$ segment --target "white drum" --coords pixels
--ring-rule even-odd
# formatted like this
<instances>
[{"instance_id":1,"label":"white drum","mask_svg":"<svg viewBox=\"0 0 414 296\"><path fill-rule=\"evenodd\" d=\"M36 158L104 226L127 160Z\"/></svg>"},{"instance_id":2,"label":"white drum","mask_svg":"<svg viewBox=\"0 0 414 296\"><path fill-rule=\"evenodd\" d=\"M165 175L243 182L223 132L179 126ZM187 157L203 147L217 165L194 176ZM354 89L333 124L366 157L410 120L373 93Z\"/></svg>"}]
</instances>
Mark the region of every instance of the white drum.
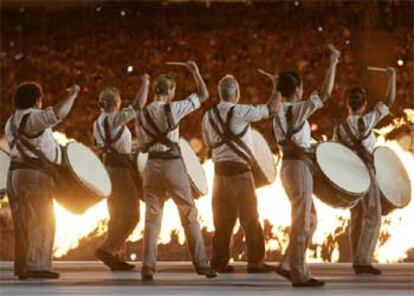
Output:
<instances>
[{"instance_id":1,"label":"white drum","mask_svg":"<svg viewBox=\"0 0 414 296\"><path fill-rule=\"evenodd\" d=\"M8 153L0 148L0 198L4 196L6 194L7 186L7 182L8 172L10 164L11 159Z\"/></svg>"},{"instance_id":2,"label":"white drum","mask_svg":"<svg viewBox=\"0 0 414 296\"><path fill-rule=\"evenodd\" d=\"M253 151L252 151L255 158L255 166L253 169L254 179L255 177L256 189L271 184L275 181L277 172L276 171L275 157L270 148L265 138L261 134L261 133L254 129L252 129Z\"/></svg>"},{"instance_id":3,"label":"white drum","mask_svg":"<svg viewBox=\"0 0 414 296\"><path fill-rule=\"evenodd\" d=\"M333 207L340 208L350 208L356 205L359 200L365 196L369 189L371 181L368 169L360 157L349 148L337 142L323 142L317 145L315 154L314 177L314 192L316 196L324 202Z\"/></svg>"},{"instance_id":4,"label":"white drum","mask_svg":"<svg viewBox=\"0 0 414 296\"><path fill-rule=\"evenodd\" d=\"M411 199L412 191L410 179L402 161L392 149L384 146L380 146L375 149L374 154L374 164L376 172L376 178L381 192L382 214L386 215L396 209L404 207L408 205Z\"/></svg>"},{"instance_id":5,"label":"white drum","mask_svg":"<svg viewBox=\"0 0 414 296\"><path fill-rule=\"evenodd\" d=\"M112 188L110 178L103 164L96 154L91 149L79 142L71 142L65 147L63 147L63 160L62 165L58 166L57 173L55 173L56 189L55 198L62 206L75 213L83 213L90 207L107 197L111 194Z\"/></svg>"},{"instance_id":6,"label":"white drum","mask_svg":"<svg viewBox=\"0 0 414 296\"><path fill-rule=\"evenodd\" d=\"M180 138L179 143L182 159L191 183L194 197L197 198L206 195L208 192L208 185L206 175L197 155L187 140ZM138 153L136 160L136 165L141 175L143 174L148 160L148 153Z\"/></svg>"}]
</instances>

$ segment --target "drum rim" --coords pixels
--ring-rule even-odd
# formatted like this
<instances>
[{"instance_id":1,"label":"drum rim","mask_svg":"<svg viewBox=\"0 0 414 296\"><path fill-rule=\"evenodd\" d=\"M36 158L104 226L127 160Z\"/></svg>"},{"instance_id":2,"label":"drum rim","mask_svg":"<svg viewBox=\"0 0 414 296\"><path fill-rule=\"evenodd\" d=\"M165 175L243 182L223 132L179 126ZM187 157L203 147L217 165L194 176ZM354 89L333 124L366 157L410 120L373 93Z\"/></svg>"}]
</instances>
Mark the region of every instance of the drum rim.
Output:
<instances>
[{"instance_id":1,"label":"drum rim","mask_svg":"<svg viewBox=\"0 0 414 296\"><path fill-rule=\"evenodd\" d=\"M77 184L78 184L83 188L94 195L98 196L102 199L108 198L112 193L112 183L110 193L106 196L100 195L95 192L92 190L81 181L79 179L77 175L74 171L71 166L66 164L62 158L62 166L63 166L76 178L74 178ZM66 160L68 159L67 148L72 144L80 144L90 149L89 147L80 142L76 141L71 141L65 146L61 146L61 149ZM110 180L109 174L108 173L105 167L105 171L108 176L109 180Z\"/></svg>"},{"instance_id":2,"label":"drum rim","mask_svg":"<svg viewBox=\"0 0 414 296\"><path fill-rule=\"evenodd\" d=\"M252 134L255 133L256 133L256 135L260 136L266 144L268 151L272 157L272 160L274 172L273 176L269 181L268 179L269 185L275 182L275 181L277 177L277 165L274 159L274 154L270 148L270 146L267 140L266 139L259 130L255 128L251 128ZM268 176L267 174L263 172L263 173L266 177ZM261 166L259 166L262 171L264 171ZM258 164L260 163L256 160Z\"/></svg>"},{"instance_id":3,"label":"drum rim","mask_svg":"<svg viewBox=\"0 0 414 296\"><path fill-rule=\"evenodd\" d=\"M184 166L186 169L187 176L192 186L197 192L200 196L204 196L208 194L209 190L208 182L206 174L204 169L202 166L200 160L199 162L200 165L202 169L203 174L205 178L207 186L206 187L206 191L205 193L201 191L190 176L188 172L186 167L185 162L182 155L182 150L181 153L181 161L182 161ZM192 147L189 141L183 137L180 137L179 140L179 145L181 141L187 142L186 143L193 151L198 160L199 160L199 159L196 153ZM181 151L181 146L180 149Z\"/></svg>"},{"instance_id":4,"label":"drum rim","mask_svg":"<svg viewBox=\"0 0 414 296\"><path fill-rule=\"evenodd\" d=\"M405 207L410 203L412 194L413 192L412 193L413 187L412 189L410 181L409 184L411 194L406 203L402 205L398 205L388 199L381 189L381 188L378 181L378 186L381 194L385 199L385 200L397 209L401 209ZM375 166L375 152L379 149L385 149L390 151L396 155L396 153L390 148L384 145L381 145L376 147L375 146L373 154L374 156L374 168ZM405 173L406 171L407 176L409 176L404 166L403 165ZM399 157L397 155L397 158L401 161Z\"/></svg>"},{"instance_id":5,"label":"drum rim","mask_svg":"<svg viewBox=\"0 0 414 296\"><path fill-rule=\"evenodd\" d=\"M335 141L322 141L324 142L320 142L316 145L315 152L315 159L317 166L318 170L321 172L323 177L328 180L328 181L332 186L348 195L357 197L363 195L367 194L371 185L371 181L370 179L370 184L367 189L367 190L361 193L356 193L350 192L338 186L327 177L320 168L317 161L318 157L317 152L318 147L323 144L330 143L334 143L342 146L354 153L354 155L358 157L364 165L368 172L369 172L368 168L364 161L355 153L349 148L344 145L339 143Z\"/></svg>"},{"instance_id":6,"label":"drum rim","mask_svg":"<svg viewBox=\"0 0 414 296\"><path fill-rule=\"evenodd\" d=\"M0 147L0 151L4 152L9 158L11 163L11 154L4 149ZM6 179L6 187L4 189L0 189L0 194L7 193L7 176ZM9 166L10 168L10 165Z\"/></svg>"}]
</instances>

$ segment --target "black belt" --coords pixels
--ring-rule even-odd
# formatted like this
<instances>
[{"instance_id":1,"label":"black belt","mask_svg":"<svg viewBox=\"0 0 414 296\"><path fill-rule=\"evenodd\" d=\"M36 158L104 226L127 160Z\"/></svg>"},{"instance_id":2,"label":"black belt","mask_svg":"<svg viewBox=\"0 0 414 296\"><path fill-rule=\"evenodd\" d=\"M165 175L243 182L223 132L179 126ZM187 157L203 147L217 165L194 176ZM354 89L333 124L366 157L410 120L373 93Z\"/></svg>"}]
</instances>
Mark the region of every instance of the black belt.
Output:
<instances>
[{"instance_id":1,"label":"black belt","mask_svg":"<svg viewBox=\"0 0 414 296\"><path fill-rule=\"evenodd\" d=\"M45 165L44 164L40 159L32 158L27 158L21 162L19 161L12 160L10 164L9 171L13 171L19 169L32 169L37 170L46 171Z\"/></svg>"},{"instance_id":2,"label":"black belt","mask_svg":"<svg viewBox=\"0 0 414 296\"><path fill-rule=\"evenodd\" d=\"M104 155L104 163L106 166L115 167L129 167L131 162L131 156L128 154L110 153L108 153Z\"/></svg>"},{"instance_id":3,"label":"black belt","mask_svg":"<svg viewBox=\"0 0 414 296\"><path fill-rule=\"evenodd\" d=\"M221 161L215 163L215 174L219 176L233 176L243 174L243 173L251 171L251 167L248 164L234 161Z\"/></svg>"},{"instance_id":4,"label":"black belt","mask_svg":"<svg viewBox=\"0 0 414 296\"><path fill-rule=\"evenodd\" d=\"M174 152L168 152L170 151L164 152L153 151L148 153L148 159L163 159L165 160L180 159L181 157L182 156Z\"/></svg>"}]
</instances>

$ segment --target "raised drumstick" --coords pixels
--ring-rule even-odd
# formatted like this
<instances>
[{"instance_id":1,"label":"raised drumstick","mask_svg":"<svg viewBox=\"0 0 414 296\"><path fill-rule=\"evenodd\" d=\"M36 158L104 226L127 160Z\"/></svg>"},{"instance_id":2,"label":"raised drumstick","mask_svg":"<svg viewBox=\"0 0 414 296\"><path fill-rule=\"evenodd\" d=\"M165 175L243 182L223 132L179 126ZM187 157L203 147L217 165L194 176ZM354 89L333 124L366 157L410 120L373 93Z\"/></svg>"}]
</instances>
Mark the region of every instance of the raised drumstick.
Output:
<instances>
[{"instance_id":1,"label":"raised drumstick","mask_svg":"<svg viewBox=\"0 0 414 296\"><path fill-rule=\"evenodd\" d=\"M274 79L274 75L273 75L270 73L261 69L257 69L258 72L263 75L267 77L273 81Z\"/></svg>"},{"instance_id":2,"label":"raised drumstick","mask_svg":"<svg viewBox=\"0 0 414 296\"><path fill-rule=\"evenodd\" d=\"M367 69L371 71L373 71L386 72L386 69L384 68L376 67L368 66Z\"/></svg>"},{"instance_id":3,"label":"raised drumstick","mask_svg":"<svg viewBox=\"0 0 414 296\"><path fill-rule=\"evenodd\" d=\"M181 62L166 62L166 65L177 66L187 66L187 63Z\"/></svg>"}]
</instances>

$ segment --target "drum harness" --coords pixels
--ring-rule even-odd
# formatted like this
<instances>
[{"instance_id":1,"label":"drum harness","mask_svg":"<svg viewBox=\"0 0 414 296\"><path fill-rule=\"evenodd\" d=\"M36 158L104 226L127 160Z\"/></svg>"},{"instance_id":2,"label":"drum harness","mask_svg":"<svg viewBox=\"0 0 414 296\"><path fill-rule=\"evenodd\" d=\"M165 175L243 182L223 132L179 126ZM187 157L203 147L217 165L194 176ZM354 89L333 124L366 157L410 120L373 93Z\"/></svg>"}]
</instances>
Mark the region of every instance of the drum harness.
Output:
<instances>
[{"instance_id":1,"label":"drum harness","mask_svg":"<svg viewBox=\"0 0 414 296\"><path fill-rule=\"evenodd\" d=\"M151 138L150 142L146 143L142 149L143 153L147 153L149 149L157 144L161 144L166 146L170 149L164 152L154 151L149 151L149 159L181 159L181 152L178 143L172 141L168 138L168 134L173 130L177 129L178 125L174 124L172 115L171 110L171 105L168 103L164 105L164 111L168 126L166 130L162 131L157 125L149 113L148 108L143 108L142 113L151 130L145 126L140 115L137 116L139 124L147 135Z\"/></svg>"},{"instance_id":2,"label":"drum harness","mask_svg":"<svg viewBox=\"0 0 414 296\"><path fill-rule=\"evenodd\" d=\"M286 116L287 126L287 133L283 130L281 121L279 116L275 116L275 120L281 131L285 139L281 140L276 139L276 141L281 148L283 155L283 160L302 160L310 167L312 172L314 154L312 149L308 149L301 147L295 143L292 139L293 136L302 130L306 122L307 121L303 121L295 130L293 127L293 122L292 124L293 116L293 106L287 106Z\"/></svg>"},{"instance_id":3,"label":"drum harness","mask_svg":"<svg viewBox=\"0 0 414 296\"><path fill-rule=\"evenodd\" d=\"M210 149L212 150L220 147L226 145L238 156L248 164L246 165L229 161L225 161L215 164L215 172L219 175L233 175L243 173L251 170L255 178L256 183L260 181L256 179L261 176L260 168L252 151L247 144L242 141L242 137L246 134L250 127L248 123L240 133L236 134L231 129L231 122L234 115L234 110L237 105L232 106L227 112L226 121L221 117L217 105L208 110L208 119L211 126L215 132L222 140L214 144L212 143L208 143ZM218 123L213 119L213 114L218 119Z\"/></svg>"},{"instance_id":4,"label":"drum harness","mask_svg":"<svg viewBox=\"0 0 414 296\"><path fill-rule=\"evenodd\" d=\"M337 129L337 133L339 141L340 142L351 149L356 152L359 157L361 157L369 168L374 168L373 161L373 155L362 145L363 141L367 139L371 135L371 131L368 131L364 136L365 125L362 117L358 119L358 126L360 137L358 138L353 134L351 129L347 120L345 120L341 123L339 125ZM349 139L353 142L350 145L343 137L340 132L340 127L342 126Z\"/></svg>"},{"instance_id":5,"label":"drum harness","mask_svg":"<svg viewBox=\"0 0 414 296\"><path fill-rule=\"evenodd\" d=\"M38 138L44 134L44 130L34 135L28 135L25 131L26 124L29 117L32 113L26 113L22 118L19 126L17 128L14 115L12 116L11 121L11 129L13 136L13 140L10 144L11 149L16 148L22 156L24 163L16 161L12 159L10 169L11 170L22 168L27 168L41 170L50 175L50 171L56 169L58 165L56 163L58 156L58 149L56 146L55 162L50 161L45 155L42 151L38 150L28 139L34 139ZM34 155L39 158L34 158L29 156L24 152L24 148L31 152Z\"/></svg>"},{"instance_id":6,"label":"drum harness","mask_svg":"<svg viewBox=\"0 0 414 296\"><path fill-rule=\"evenodd\" d=\"M130 172L136 185L140 192L142 188L142 179L136 167L133 163L130 155L120 153L113 148L113 144L120 140L125 130L125 125L122 125L120 129L115 136L111 138L110 126L108 116L104 116L103 125L104 132L103 133L98 121L95 122L96 128L99 135L105 144L99 145L102 153L104 164L112 167L116 167L127 168Z\"/></svg>"}]
</instances>

